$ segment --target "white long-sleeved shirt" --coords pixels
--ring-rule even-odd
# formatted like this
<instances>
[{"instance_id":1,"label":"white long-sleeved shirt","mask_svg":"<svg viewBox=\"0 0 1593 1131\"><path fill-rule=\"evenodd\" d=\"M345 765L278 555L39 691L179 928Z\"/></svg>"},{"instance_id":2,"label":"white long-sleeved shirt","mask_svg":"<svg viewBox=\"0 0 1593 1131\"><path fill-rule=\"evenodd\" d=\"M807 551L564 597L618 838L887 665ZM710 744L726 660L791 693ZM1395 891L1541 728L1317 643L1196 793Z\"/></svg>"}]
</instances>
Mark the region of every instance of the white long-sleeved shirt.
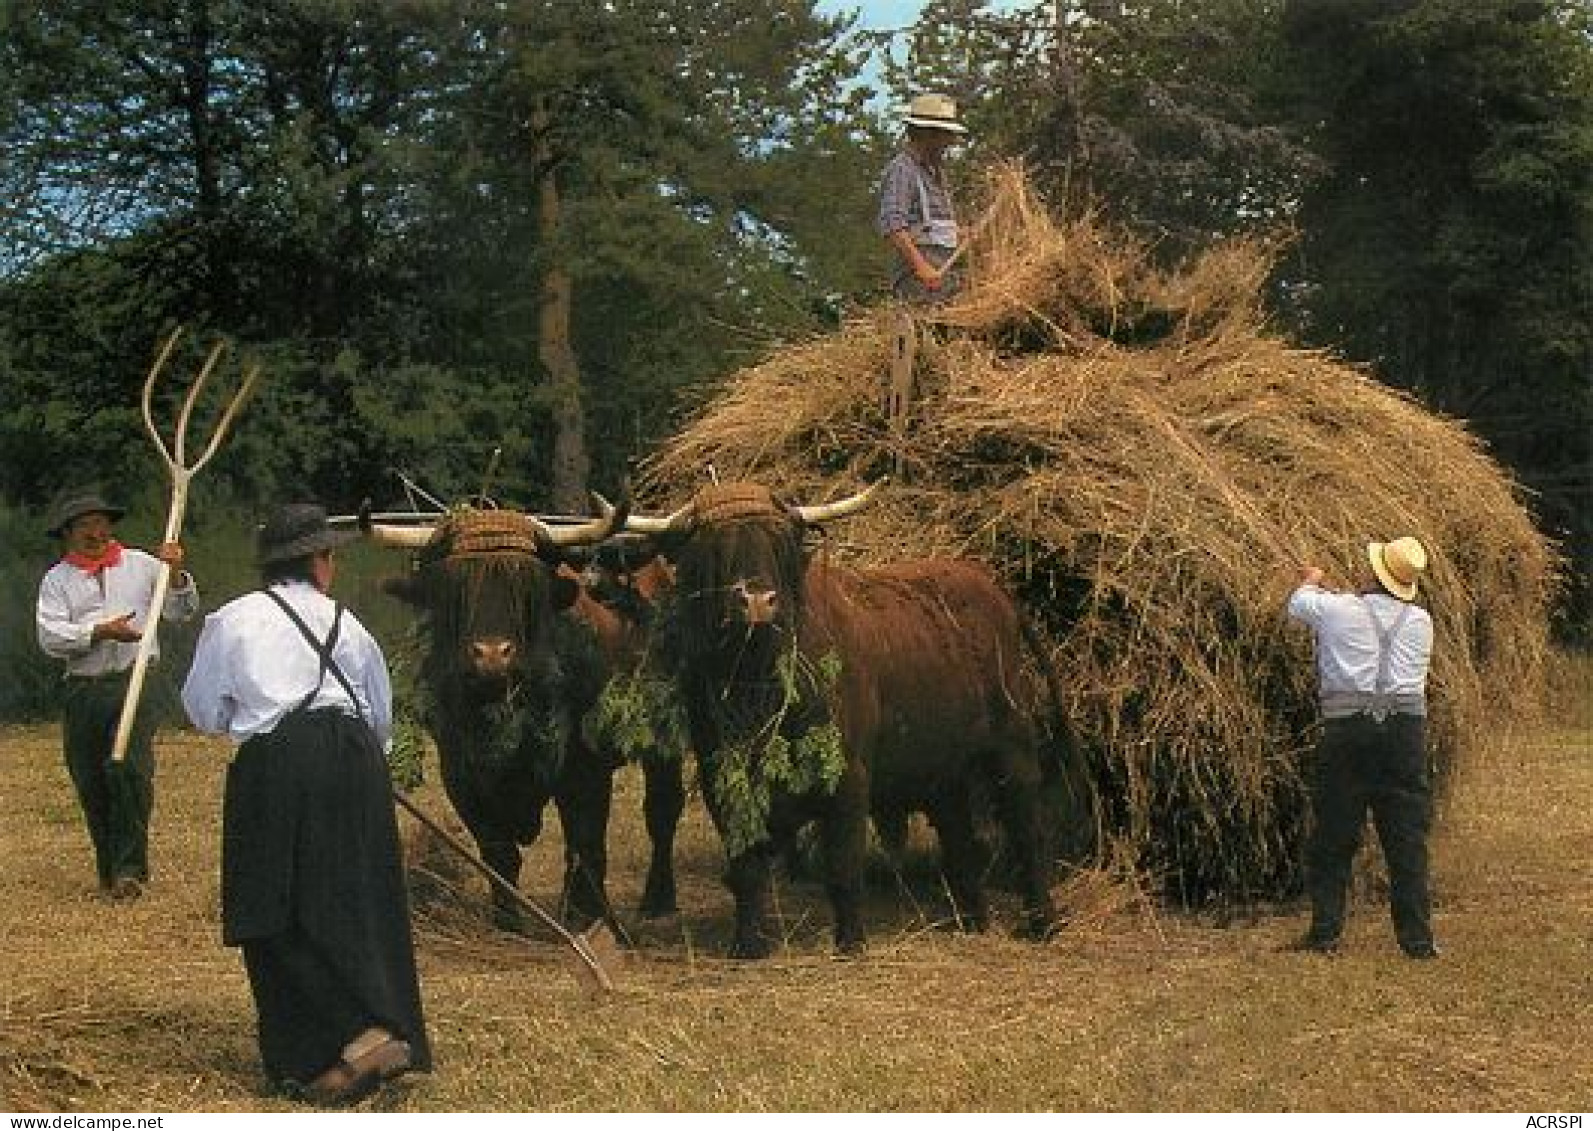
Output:
<instances>
[{"instance_id":1,"label":"white long-sleeved shirt","mask_svg":"<svg viewBox=\"0 0 1593 1131\"><path fill-rule=\"evenodd\" d=\"M236 743L273 730L286 715L305 701L320 675L320 657L282 609L264 592L254 591L235 599L206 618L181 695L189 719L203 732L226 735ZM334 675L327 671L309 709L331 708L364 717L385 747L392 735L392 704L390 678L381 647L369 632L345 607L333 657L360 699L356 707ZM324 643L332 627L335 603L311 584L296 581L273 586L318 638Z\"/></svg>"},{"instance_id":2,"label":"white long-sleeved shirt","mask_svg":"<svg viewBox=\"0 0 1593 1131\"><path fill-rule=\"evenodd\" d=\"M140 644L110 640L92 641L92 631L97 624L132 612L134 629L146 631L150 617L150 604L162 565L158 558L144 551L124 546L121 562L92 575L63 560L48 569L41 582L36 605L36 632L39 645L48 656L65 662L67 675L91 678L125 670L134 664ZM181 623L199 612L199 593L190 576L182 572L172 579L162 608L162 619ZM159 657L158 635L151 648L151 659Z\"/></svg>"},{"instance_id":3,"label":"white long-sleeved shirt","mask_svg":"<svg viewBox=\"0 0 1593 1131\"><path fill-rule=\"evenodd\" d=\"M1398 699L1424 699L1434 635L1432 620L1426 610L1383 593L1337 593L1309 584L1297 587L1287 605L1289 615L1314 629L1320 694L1324 704L1380 692ZM1383 687L1376 686L1382 655L1380 637L1393 627L1402 609L1410 610L1389 642L1389 653Z\"/></svg>"}]
</instances>

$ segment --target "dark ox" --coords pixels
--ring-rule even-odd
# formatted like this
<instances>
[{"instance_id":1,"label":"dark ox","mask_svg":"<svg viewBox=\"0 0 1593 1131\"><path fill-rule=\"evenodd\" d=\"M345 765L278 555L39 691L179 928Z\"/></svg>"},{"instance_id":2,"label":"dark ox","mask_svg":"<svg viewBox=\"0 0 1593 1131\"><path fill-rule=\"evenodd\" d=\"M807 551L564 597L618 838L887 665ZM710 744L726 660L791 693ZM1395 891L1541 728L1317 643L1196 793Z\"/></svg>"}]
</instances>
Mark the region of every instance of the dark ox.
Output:
<instances>
[{"instance_id":1,"label":"dark ox","mask_svg":"<svg viewBox=\"0 0 1593 1131\"><path fill-rule=\"evenodd\" d=\"M564 558L614 532L615 513L579 526L555 526L515 511L463 508L430 528L374 525L370 532L379 541L420 551L411 575L386 582L385 589L421 612L428 639L420 676L432 699L429 726L438 747L445 790L488 865L514 884L520 871L521 849L537 840L548 801L556 805L566 841L562 912L578 928L608 915L606 838L614 771L621 762L608 751L591 749L580 726L613 670L636 648L635 631L621 616L587 596ZM649 917L674 912L673 837L683 803L680 764L648 762L645 802L653 849L642 912ZM494 888L495 920L511 930L522 926L521 910Z\"/></svg>"},{"instance_id":2,"label":"dark ox","mask_svg":"<svg viewBox=\"0 0 1593 1131\"><path fill-rule=\"evenodd\" d=\"M733 954L761 958L772 948L768 917L773 856L798 827L817 820L837 947L857 951L866 942L861 906L868 818L899 824L903 813L925 812L938 835L945 879L963 925L982 930L989 916L982 875L986 858L976 833L976 815L993 800L1017 865L1027 933L1038 938L1051 932L1054 916L1039 820L1042 755L1038 727L1021 672L1025 634L1019 611L984 567L967 561L928 559L861 571L810 558L803 544L809 529L865 506L879 484L852 499L820 507L785 506L759 485L741 483L709 486L667 519L632 515L626 528L652 535L677 568L675 647L679 648L680 682L711 813L722 835L727 831L714 778L722 771L720 750L761 733L782 690L775 672L782 652L793 646L810 662L832 653L840 661L839 675L827 698L810 685L802 693L813 700L785 713L783 727L801 728L835 714L845 765L832 791L771 788L766 837L728 858L727 880L737 905Z\"/></svg>"}]
</instances>

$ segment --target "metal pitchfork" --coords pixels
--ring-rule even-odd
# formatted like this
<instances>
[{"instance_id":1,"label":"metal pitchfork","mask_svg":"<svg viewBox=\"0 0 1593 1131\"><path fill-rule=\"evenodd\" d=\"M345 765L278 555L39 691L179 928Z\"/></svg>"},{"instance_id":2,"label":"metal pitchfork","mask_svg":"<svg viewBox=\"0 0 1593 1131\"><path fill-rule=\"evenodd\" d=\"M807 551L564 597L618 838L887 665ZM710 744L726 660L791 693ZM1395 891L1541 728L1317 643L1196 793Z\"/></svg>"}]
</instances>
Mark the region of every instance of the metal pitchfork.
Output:
<instances>
[{"instance_id":1,"label":"metal pitchfork","mask_svg":"<svg viewBox=\"0 0 1593 1131\"><path fill-rule=\"evenodd\" d=\"M243 380L222 413L204 450L192 464L187 463L186 445L190 416L200 393L226 349L226 342L215 343L184 399L176 423L173 446L169 449L154 421L152 403L156 381L183 334L181 326L169 335L147 374L142 393L142 415L147 432L167 466L173 486L163 542L177 542L181 532L190 480L211 460L261 374L258 363L247 368ZM113 762L124 762L170 581L171 567L162 561L151 601L148 622L142 631L112 749Z\"/></svg>"}]
</instances>

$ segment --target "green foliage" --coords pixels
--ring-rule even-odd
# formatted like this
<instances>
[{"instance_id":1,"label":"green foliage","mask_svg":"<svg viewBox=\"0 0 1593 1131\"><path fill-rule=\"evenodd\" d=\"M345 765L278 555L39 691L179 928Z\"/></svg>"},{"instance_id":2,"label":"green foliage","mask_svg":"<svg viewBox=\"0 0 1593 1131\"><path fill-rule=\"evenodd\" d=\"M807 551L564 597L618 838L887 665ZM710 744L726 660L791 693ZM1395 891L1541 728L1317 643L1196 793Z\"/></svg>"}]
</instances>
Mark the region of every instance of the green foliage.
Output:
<instances>
[{"instance_id":1,"label":"green foliage","mask_svg":"<svg viewBox=\"0 0 1593 1131\"><path fill-rule=\"evenodd\" d=\"M1394 6L1297 0L1288 6L1288 38L1300 117L1313 126L1313 143L1331 168L1303 199L1298 255L1287 270L1305 299L1298 308L1304 336L1375 364L1380 377L1469 422L1535 493L1538 513L1550 532L1567 540L1582 579L1578 603L1584 623L1591 600L1586 580L1593 567L1593 518L1586 502L1593 477L1593 319L1593 54L1593 14L1583 3L1504 0L1426 0Z\"/></svg>"},{"instance_id":2,"label":"green foliage","mask_svg":"<svg viewBox=\"0 0 1593 1131\"><path fill-rule=\"evenodd\" d=\"M617 674L608 681L596 705L583 722L589 743L599 749L612 751L627 761L647 760L661 762L684 761L690 747L686 716L673 679L657 675L645 667L634 672Z\"/></svg>"},{"instance_id":3,"label":"green foliage","mask_svg":"<svg viewBox=\"0 0 1593 1131\"><path fill-rule=\"evenodd\" d=\"M393 731L388 763L395 787L407 792L423 784L432 727L435 723L435 704L429 687L422 677L421 667L425 649L425 635L417 623L413 622L391 634L392 642L384 647L393 691ZM367 628L378 631L367 622Z\"/></svg>"},{"instance_id":4,"label":"green foliage","mask_svg":"<svg viewBox=\"0 0 1593 1131\"><path fill-rule=\"evenodd\" d=\"M35 516L0 502L0 545L7 546L7 553L0 557L0 721L33 721L51 717L58 707L59 668L47 659L37 645L34 615L40 579L56 558L56 548L42 530L43 523Z\"/></svg>"},{"instance_id":5,"label":"green foliage","mask_svg":"<svg viewBox=\"0 0 1593 1131\"><path fill-rule=\"evenodd\" d=\"M556 257L574 280L574 347L581 360L598 482L611 492L631 459L669 429L683 402L750 350L821 324L833 294L861 290L872 277L874 241L835 228L837 199L866 215L874 160L854 143L870 130L862 94L845 88L857 64L843 27L798 0L584 6L526 1L494 7L457 0L158 4L148 0L110 0L102 5L14 6L0 54L0 140L8 150L0 186L25 206L2 214L0 365L21 396L0 410L0 491L38 505L67 473L56 454L119 474L139 450L135 391L157 335L174 321L215 328L258 349L270 375L227 484L241 498L315 495L341 508L394 493L393 468L405 468L442 497L473 490L492 449L503 448L503 493L532 504L546 502L553 431L541 344L542 276ZM537 223L542 144L568 205L551 240ZM528 122L545 109L546 133L533 139Z\"/></svg>"},{"instance_id":6,"label":"green foliage","mask_svg":"<svg viewBox=\"0 0 1593 1131\"><path fill-rule=\"evenodd\" d=\"M887 59L887 83L900 101L919 90L940 89L956 95L971 129L970 156L1023 154L1044 190L1076 206L1108 201L1115 220L1149 233L1164 254L1176 259L1222 235L1286 225L1306 180L1320 168L1279 105L1279 0L1211 0L1197 5L1060 3L1013 6L978 0L930 0L908 39L906 51Z\"/></svg>"},{"instance_id":7,"label":"green foliage","mask_svg":"<svg viewBox=\"0 0 1593 1131\"><path fill-rule=\"evenodd\" d=\"M841 660L831 652L810 663L794 646L780 656L776 668L782 695L778 706L764 723L745 737L723 741L705 768L714 803L717 823L728 856L735 857L768 839L768 823L776 794L795 797L833 793L847 765L840 729L834 719ZM823 721L812 721L815 710L821 712Z\"/></svg>"},{"instance_id":8,"label":"green foliage","mask_svg":"<svg viewBox=\"0 0 1593 1131\"><path fill-rule=\"evenodd\" d=\"M429 746L429 733L420 720L407 710L395 705L394 726L391 745L387 758L394 787L406 792L414 789L424 783L426 756Z\"/></svg>"}]
</instances>

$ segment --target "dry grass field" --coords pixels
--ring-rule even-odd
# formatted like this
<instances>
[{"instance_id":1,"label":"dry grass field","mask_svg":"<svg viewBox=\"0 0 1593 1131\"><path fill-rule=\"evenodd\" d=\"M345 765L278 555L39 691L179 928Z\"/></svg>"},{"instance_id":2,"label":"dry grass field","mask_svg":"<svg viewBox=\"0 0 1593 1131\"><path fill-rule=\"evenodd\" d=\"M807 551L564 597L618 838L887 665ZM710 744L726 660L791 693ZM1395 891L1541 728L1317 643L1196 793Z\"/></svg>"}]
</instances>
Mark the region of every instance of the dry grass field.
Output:
<instances>
[{"instance_id":1,"label":"dry grass field","mask_svg":"<svg viewBox=\"0 0 1593 1131\"><path fill-rule=\"evenodd\" d=\"M776 960L751 966L721 959L731 905L717 882L718 849L695 800L681 842L683 916L647 930L617 973L618 991L602 997L582 985L565 953L546 939L502 937L486 927L481 884L459 877L460 895L421 890L416 931L439 1069L367 1103L390 1111L766 1110L1415 1111L1586 1110L1593 1092L1587 1041L1593 1017L1593 710L1585 661L1566 680L1556 720L1477 759L1448 804L1434 848L1442 961L1413 964L1395 949L1382 905L1368 892L1357 905L1345 954L1334 959L1278 952L1303 924L1300 908L1269 908L1230 924L1146 906L1126 884L1079 878L1060 889L1077 923L1049 945L953 934L936 926L940 904L927 877L878 887L871 906L872 948L863 960L834 960L827 950L828 915L816 887L782 885L789 944ZM0 897L5 923L0 996L0 1109L15 1111L277 1111L295 1106L264 1091L239 957L218 944L216 862L223 748L183 731L165 731L153 852L158 875L143 901L113 906L94 894L88 850L58 753L53 726L0 729ZM623 777L611 890L622 908L635 905L643 866L637 778ZM523 887L545 903L555 892L556 841L537 846ZM423 801L440 813L443 799L428 788Z\"/></svg>"}]
</instances>

